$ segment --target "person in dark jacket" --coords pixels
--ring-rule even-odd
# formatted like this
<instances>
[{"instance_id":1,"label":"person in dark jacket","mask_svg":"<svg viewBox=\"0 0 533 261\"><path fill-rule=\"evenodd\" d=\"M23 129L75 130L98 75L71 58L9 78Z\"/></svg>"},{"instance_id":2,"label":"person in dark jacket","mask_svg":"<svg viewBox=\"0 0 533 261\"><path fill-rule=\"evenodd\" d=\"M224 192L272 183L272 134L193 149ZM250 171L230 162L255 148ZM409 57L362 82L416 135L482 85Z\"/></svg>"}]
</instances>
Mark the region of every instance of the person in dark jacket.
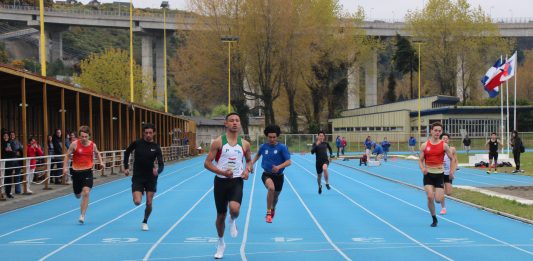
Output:
<instances>
[{"instance_id":1,"label":"person in dark jacket","mask_svg":"<svg viewBox=\"0 0 533 261\"><path fill-rule=\"evenodd\" d=\"M512 150L515 163L515 169L512 173L524 172L522 171L524 170L520 170L520 157L521 153L526 150L525 149L523 143L516 130L513 130L511 139L510 144L511 145L513 149Z\"/></svg>"},{"instance_id":2,"label":"person in dark jacket","mask_svg":"<svg viewBox=\"0 0 533 261\"><path fill-rule=\"evenodd\" d=\"M11 193L12 184L14 183L14 179L12 178L13 174L13 161L6 161L4 173L4 184L5 193L8 198L14 198L12 194ZM12 144L8 132L4 132L2 135L2 140L1 145L2 149L1 154L2 159L10 159L15 157L15 153L12 148Z\"/></svg>"},{"instance_id":3,"label":"person in dark jacket","mask_svg":"<svg viewBox=\"0 0 533 261\"><path fill-rule=\"evenodd\" d=\"M52 136L53 154L50 155L56 155L58 156L51 159L52 163L50 168L54 170L51 171L51 183L52 181L56 184L61 184L61 180L63 164L63 149L62 132L60 129L56 129L54 135Z\"/></svg>"},{"instance_id":4,"label":"person in dark jacket","mask_svg":"<svg viewBox=\"0 0 533 261\"><path fill-rule=\"evenodd\" d=\"M22 185L21 187L22 179L21 170L23 165L23 161L16 161L12 162L12 167L14 167L14 176L15 190L15 194L21 194L22 190ZM14 154L14 158L22 158L23 156L23 152L24 148L22 144L19 140L16 139L16 134L13 130L9 134L11 143L11 147L13 150Z\"/></svg>"},{"instance_id":5,"label":"person in dark jacket","mask_svg":"<svg viewBox=\"0 0 533 261\"><path fill-rule=\"evenodd\" d=\"M463 144L465 149L467 153L468 156L471 146L470 148L471 144L471 140L467 134L463 140Z\"/></svg>"}]
</instances>

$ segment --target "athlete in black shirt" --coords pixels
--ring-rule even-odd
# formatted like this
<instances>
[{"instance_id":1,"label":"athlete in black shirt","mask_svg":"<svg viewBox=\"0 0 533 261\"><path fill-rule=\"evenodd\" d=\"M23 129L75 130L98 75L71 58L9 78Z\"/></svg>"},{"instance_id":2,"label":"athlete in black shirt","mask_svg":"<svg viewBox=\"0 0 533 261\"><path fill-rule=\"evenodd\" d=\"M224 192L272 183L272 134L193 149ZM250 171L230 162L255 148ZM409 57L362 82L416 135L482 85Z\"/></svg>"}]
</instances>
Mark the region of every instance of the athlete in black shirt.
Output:
<instances>
[{"instance_id":1,"label":"athlete in black shirt","mask_svg":"<svg viewBox=\"0 0 533 261\"><path fill-rule=\"evenodd\" d=\"M132 142L126 150L124 154L124 172L127 177L129 174L129 157L132 151L134 151L134 168L132 178L132 190L134 205L141 205L143 192L146 191L146 205L144 219L141 226L142 230L147 231L148 229L147 221L152 211L152 203L155 192L156 192L158 175L163 171L164 165L161 149L159 145L152 140L155 132L155 127L151 124L145 124L143 127L143 138ZM158 167L154 167L154 163L157 158Z\"/></svg>"},{"instance_id":2,"label":"athlete in black shirt","mask_svg":"<svg viewBox=\"0 0 533 261\"><path fill-rule=\"evenodd\" d=\"M489 151L489 163L489 167L486 174L490 174L491 167L494 166L494 170L493 174L497 172L497 170L498 150L499 146L503 146L502 142L498 139L496 133L492 132L491 137L487 142L486 145ZM492 160L493 165L491 163Z\"/></svg>"},{"instance_id":3,"label":"athlete in black shirt","mask_svg":"<svg viewBox=\"0 0 533 261\"><path fill-rule=\"evenodd\" d=\"M326 188L329 190L330 188L328 174L328 170L329 160L327 152L329 150L330 157L333 157L332 151L331 147L328 142L325 142L325 133L321 130L318 135L317 140L313 145L311 152L312 154L316 154L316 167L317 175L318 189L318 193L321 194L322 192L322 187L321 182L322 172L324 172L324 176L326 184Z\"/></svg>"}]
</instances>

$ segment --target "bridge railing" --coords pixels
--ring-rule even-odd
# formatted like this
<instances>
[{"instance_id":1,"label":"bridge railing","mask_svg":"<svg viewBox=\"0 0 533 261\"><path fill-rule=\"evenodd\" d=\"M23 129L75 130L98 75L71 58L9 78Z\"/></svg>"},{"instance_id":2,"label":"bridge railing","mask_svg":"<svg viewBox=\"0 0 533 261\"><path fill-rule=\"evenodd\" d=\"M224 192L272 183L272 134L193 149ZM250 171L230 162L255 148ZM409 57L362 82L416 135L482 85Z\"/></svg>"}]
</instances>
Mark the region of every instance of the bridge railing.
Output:
<instances>
[{"instance_id":1,"label":"bridge railing","mask_svg":"<svg viewBox=\"0 0 533 261\"><path fill-rule=\"evenodd\" d=\"M45 7L45 13L68 14L100 16L125 17L129 17L129 8L120 9L116 10L95 10L76 8L55 8ZM38 7L25 5L16 5L0 4L0 9L22 10L25 11L34 11L38 14L39 8ZM163 14L154 13L146 12L141 12L141 9L134 9L134 13L133 17L136 18L150 17L159 18L163 19ZM174 12L170 11L167 13L167 17L174 16L178 15L184 18L194 18L192 14Z\"/></svg>"}]
</instances>

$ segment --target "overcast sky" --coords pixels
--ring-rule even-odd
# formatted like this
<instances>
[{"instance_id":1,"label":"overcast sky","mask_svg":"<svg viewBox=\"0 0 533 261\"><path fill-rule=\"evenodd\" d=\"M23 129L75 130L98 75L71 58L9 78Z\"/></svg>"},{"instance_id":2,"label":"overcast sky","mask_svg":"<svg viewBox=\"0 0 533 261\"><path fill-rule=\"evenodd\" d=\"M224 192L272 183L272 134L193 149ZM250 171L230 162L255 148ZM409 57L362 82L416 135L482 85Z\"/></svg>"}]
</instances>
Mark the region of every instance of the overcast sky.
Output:
<instances>
[{"instance_id":1,"label":"overcast sky","mask_svg":"<svg viewBox=\"0 0 533 261\"><path fill-rule=\"evenodd\" d=\"M390 19L401 20L408 10L413 10L420 9L429 0L339 0L345 10L352 12L359 6L363 7L366 13L367 17L377 19ZM487 13L493 17L511 18L526 17L533 17L533 0L466 0L473 6L481 6ZM134 7L147 7L156 8L160 6L162 0L133 0ZM172 9L177 9L188 10L188 0L168 0L169 4ZM98 0L102 3L106 3L113 2L113 0ZM91 0L82 0L84 4ZM125 2L129 0L119 0Z\"/></svg>"}]
</instances>

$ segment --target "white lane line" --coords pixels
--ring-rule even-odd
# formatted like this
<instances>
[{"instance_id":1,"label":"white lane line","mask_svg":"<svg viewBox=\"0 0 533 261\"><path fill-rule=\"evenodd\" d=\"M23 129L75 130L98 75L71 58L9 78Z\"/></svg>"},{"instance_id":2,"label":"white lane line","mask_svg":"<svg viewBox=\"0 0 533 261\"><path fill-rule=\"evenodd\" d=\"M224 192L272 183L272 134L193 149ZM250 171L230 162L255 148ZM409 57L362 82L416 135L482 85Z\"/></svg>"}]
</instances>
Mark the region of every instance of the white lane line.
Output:
<instances>
[{"instance_id":1,"label":"white lane line","mask_svg":"<svg viewBox=\"0 0 533 261\"><path fill-rule=\"evenodd\" d=\"M149 260L150 257L153 252L162 241L167 237L170 232L186 218L196 207L213 189L213 187L211 187L186 213L184 213L182 217L171 226L152 246L146 254L143 259L144 261Z\"/></svg>"},{"instance_id":2,"label":"white lane line","mask_svg":"<svg viewBox=\"0 0 533 261\"><path fill-rule=\"evenodd\" d=\"M297 191L288 177L285 177L285 179L294 192L301 203L308 213L311 218L314 222L317 227L329 243L345 260L351 260L331 239L323 228L310 210Z\"/></svg>"},{"instance_id":3,"label":"white lane line","mask_svg":"<svg viewBox=\"0 0 533 261\"><path fill-rule=\"evenodd\" d=\"M0 234L0 238L27 229L38 225L55 219L75 211L79 211L79 208L74 208L74 209L67 211L57 215L41 221L19 228L1 235ZM123 190L108 196L100 199L93 202L89 203L89 207L90 206L97 203L122 193L131 190L131 188L130 188ZM164 175L161 175L161 177L164 177L172 174L182 170L189 167L194 166L194 164L189 166L181 168L172 172L165 173ZM110 183L105 183L108 184ZM65 195L68 196L70 195Z\"/></svg>"},{"instance_id":4,"label":"white lane line","mask_svg":"<svg viewBox=\"0 0 533 261\"><path fill-rule=\"evenodd\" d=\"M469 227L458 222L449 219L442 216L438 218L445 220L458 226L462 227L475 233L483 236L510 247L528 254L533 255L533 252L528 251L524 249L518 247L513 244L504 241L493 237L475 229ZM404 200L396 197L388 193L378 189L363 182L361 182L332 169L332 171L337 173L342 176L353 181L365 186L371 189L393 198L405 204L418 209L426 213L430 212L422 208Z\"/></svg>"},{"instance_id":5,"label":"white lane line","mask_svg":"<svg viewBox=\"0 0 533 261\"><path fill-rule=\"evenodd\" d=\"M255 183L257 175L260 175L253 173L254 177L252 182L252 186L249 199L249 203L247 213L245 224L243 237L242 242L240 248L240 255L242 260L245 261L247 260L245 249L247 241L251 212L253 201L253 196L255 188ZM256 162L256 166L255 164L254 170L258 170L257 169L258 162Z\"/></svg>"},{"instance_id":6,"label":"white lane line","mask_svg":"<svg viewBox=\"0 0 533 261\"><path fill-rule=\"evenodd\" d=\"M397 227L388 222L379 216L363 206L355 201L351 198L339 190L334 187L331 188L334 190L351 202L366 212L385 224L396 231L415 243L429 251L447 260L454 260L444 255L433 249L409 235ZM314 177L316 177L316 176L300 164L295 161L293 162L297 165L310 175Z\"/></svg>"},{"instance_id":7,"label":"white lane line","mask_svg":"<svg viewBox=\"0 0 533 261\"><path fill-rule=\"evenodd\" d=\"M73 240L59 248L51 252L45 256L39 259L39 261L41 261L45 260L55 254L59 252L67 247L88 236L106 226L134 211L143 206L146 203L142 203L142 204L130 210L103 224L92 230ZM157 198L167 193L177 187L183 184L191 179L196 177L206 170L203 170L192 176L175 185L161 193L155 196L154 198Z\"/></svg>"}]
</instances>

